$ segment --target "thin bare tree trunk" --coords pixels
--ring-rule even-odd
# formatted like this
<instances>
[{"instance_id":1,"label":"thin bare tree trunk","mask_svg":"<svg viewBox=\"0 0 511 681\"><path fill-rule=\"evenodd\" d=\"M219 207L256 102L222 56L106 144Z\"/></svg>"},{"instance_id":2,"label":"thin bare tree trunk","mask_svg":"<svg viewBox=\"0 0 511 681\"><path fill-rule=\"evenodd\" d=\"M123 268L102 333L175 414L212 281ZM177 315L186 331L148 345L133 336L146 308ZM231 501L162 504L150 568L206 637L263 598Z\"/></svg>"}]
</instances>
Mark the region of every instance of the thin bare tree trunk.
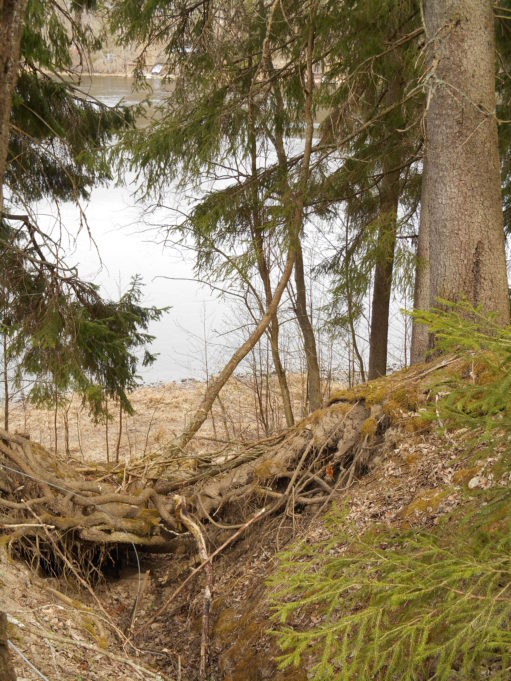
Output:
<instances>
[{"instance_id":1,"label":"thin bare tree trunk","mask_svg":"<svg viewBox=\"0 0 511 681\"><path fill-rule=\"evenodd\" d=\"M265 295L265 303L268 308L273 296L272 291L269 265L264 250L264 240L262 232L260 210L257 186L255 182L257 175L257 143L253 118L253 102L251 98L249 102L251 173L254 180L254 185L252 203L252 214L253 230L252 239L255 251L258 270L263 284ZM289 388L285 371L281 362L279 346L279 324L278 317L276 314L271 323L269 332L272 357L275 370L278 380L287 427L291 427L295 424Z\"/></svg>"},{"instance_id":2,"label":"thin bare tree trunk","mask_svg":"<svg viewBox=\"0 0 511 681\"><path fill-rule=\"evenodd\" d=\"M8 349L7 338L7 334L4 329L3 338L3 357L4 379L4 429L8 432L9 420L9 393L8 370L8 366L7 353Z\"/></svg>"},{"instance_id":3,"label":"thin bare tree trunk","mask_svg":"<svg viewBox=\"0 0 511 681\"><path fill-rule=\"evenodd\" d=\"M377 244L377 258L375 266L372 304L368 376L369 380L385 375L387 370L387 360L390 302L397 228L398 208L400 192L400 172L399 168L401 156L399 146L399 139L394 139L395 148L386 153L382 162L383 175L380 190L380 199L379 224ZM390 84L386 99L387 106L391 106L397 103L402 98L402 84L400 78L396 77Z\"/></svg>"},{"instance_id":4,"label":"thin bare tree trunk","mask_svg":"<svg viewBox=\"0 0 511 681\"><path fill-rule=\"evenodd\" d=\"M305 122L306 126L304 155L298 189L299 194L296 198L300 219L295 218L290 238L294 241L296 251L295 274L297 320L303 336L305 353L307 362L307 388L310 411L318 409L322 404L320 373L314 330L308 313L301 241L301 231L303 224L303 216L304 198L308 185L310 166L310 159L314 129L314 120L312 108L312 100L314 85L314 78L312 64L312 58L314 42L314 29L311 21L309 26L306 55L305 92Z\"/></svg>"},{"instance_id":5,"label":"thin bare tree trunk","mask_svg":"<svg viewBox=\"0 0 511 681\"><path fill-rule=\"evenodd\" d=\"M106 414L105 419L105 436L106 452L106 456L107 462L109 465L110 461L109 438L109 424L108 401L108 397L105 397L105 410Z\"/></svg>"},{"instance_id":6,"label":"thin bare tree trunk","mask_svg":"<svg viewBox=\"0 0 511 681\"><path fill-rule=\"evenodd\" d=\"M279 338L279 324L277 316L272 321L269 328L269 335L272 358L279 385L282 402L287 426L290 427L294 425L294 417L291 402L290 392L285 371L280 357ZM258 264L258 268L265 292L265 301L267 308L270 304L273 296L269 271L263 251L263 244L261 236L256 231L254 235L254 242Z\"/></svg>"},{"instance_id":7,"label":"thin bare tree trunk","mask_svg":"<svg viewBox=\"0 0 511 681\"><path fill-rule=\"evenodd\" d=\"M320 407L322 403L320 373L315 336L307 307L306 286L305 281L302 250L300 241L296 241L297 254L294 273L296 292L296 315L298 323L302 333L307 366L307 392L310 410L312 411Z\"/></svg>"},{"instance_id":8,"label":"thin bare tree trunk","mask_svg":"<svg viewBox=\"0 0 511 681\"><path fill-rule=\"evenodd\" d=\"M480 305L486 311L495 313L499 322L509 323L509 306L504 241L501 184L496 123L494 21L492 0L424 0L424 13L429 59L429 87L426 117L426 162L425 166L427 189L421 213L429 226L430 303L434 304L437 298L455 301L464 298L474 305Z\"/></svg>"},{"instance_id":9,"label":"thin bare tree trunk","mask_svg":"<svg viewBox=\"0 0 511 681\"><path fill-rule=\"evenodd\" d=\"M293 269L295 257L294 251L290 249L282 276L277 286L272 300L265 313L248 339L234 353L219 375L210 383L200 404L188 426L175 443L177 447L182 448L190 441L204 423L211 408L220 391L244 357L251 351L267 328L276 313L283 293L290 278Z\"/></svg>"},{"instance_id":10,"label":"thin bare tree trunk","mask_svg":"<svg viewBox=\"0 0 511 681\"><path fill-rule=\"evenodd\" d=\"M54 447L55 457L58 453L58 398L57 389L55 388L56 392L55 396L54 417L54 424L53 422L54 430Z\"/></svg>"},{"instance_id":11,"label":"thin bare tree trunk","mask_svg":"<svg viewBox=\"0 0 511 681\"><path fill-rule=\"evenodd\" d=\"M430 302L429 236L429 211L421 210L420 222L416 258L414 293L414 310L429 310ZM429 341L428 329L426 325L416 323L414 319L412 326L412 335L410 357L411 364L415 364L425 360ZM427 195L427 188L428 174L424 160L421 194L421 206L426 206L428 202Z\"/></svg>"},{"instance_id":12,"label":"thin bare tree trunk","mask_svg":"<svg viewBox=\"0 0 511 681\"><path fill-rule=\"evenodd\" d=\"M366 377L363 359L358 347L355 330L353 311L353 298L351 284L351 266L350 259L348 256L348 248L349 232L348 223L346 223L345 230L345 245L346 257L344 263L345 267L346 297L348 320L352 344L358 362L360 375L362 382L366 382Z\"/></svg>"},{"instance_id":13,"label":"thin bare tree trunk","mask_svg":"<svg viewBox=\"0 0 511 681\"><path fill-rule=\"evenodd\" d=\"M71 402L69 402L66 408L62 412L64 423L65 445L65 449L66 457L69 458L70 456L70 451L69 428L69 413Z\"/></svg>"},{"instance_id":14,"label":"thin bare tree trunk","mask_svg":"<svg viewBox=\"0 0 511 681\"><path fill-rule=\"evenodd\" d=\"M115 458L115 462L119 464L119 460L120 448L122 435L123 413L122 404L119 400L119 426L117 442L116 447Z\"/></svg>"},{"instance_id":15,"label":"thin bare tree trunk","mask_svg":"<svg viewBox=\"0 0 511 681\"><path fill-rule=\"evenodd\" d=\"M377 243L378 259L375 266L371 319L370 348L368 376L369 380L385 375L387 370L388 335L389 327L389 316L397 223L397 212L399 196L399 170L384 175L382 182L382 191L385 195L381 202L380 224Z\"/></svg>"},{"instance_id":16,"label":"thin bare tree trunk","mask_svg":"<svg viewBox=\"0 0 511 681\"><path fill-rule=\"evenodd\" d=\"M293 271L297 255L297 245L300 240L300 234L303 224L303 215L305 200L305 195L309 179L314 129L314 122L312 112L312 92L313 88L312 55L314 39L314 30L311 16L307 46L307 77L305 110L306 114L306 129L304 150L296 194L294 196L294 209L289 225L290 243L286 261L282 275L274 293L271 303L253 332L241 347L237 349L222 371L209 386L199 407L195 413L189 425L175 443L177 447L182 448L190 441L205 421L215 399L240 362L251 351L276 315L279 303Z\"/></svg>"},{"instance_id":17,"label":"thin bare tree trunk","mask_svg":"<svg viewBox=\"0 0 511 681\"><path fill-rule=\"evenodd\" d=\"M314 130L314 119L312 109L312 99L314 84L314 80L312 68L312 56L314 40L314 31L313 26L309 24L309 31L306 56L305 82L304 86L305 96L305 146L300 179L298 183L297 192L293 193L286 178L285 182L287 202L290 208L294 201L296 205L295 214L289 219L289 226L290 238L294 245L297 261L295 266L296 306L297 321L303 338L307 365L307 392L310 411L319 408L322 402L320 375L315 336L308 312L301 242L301 232L303 225L303 216L304 196L306 192L309 178L311 149ZM284 172L287 167L287 158L284 143L283 129L277 124L275 132L275 142L278 161ZM272 81L276 104L278 111L284 111L284 103L271 60L269 57L265 63ZM295 217L300 214L300 221Z\"/></svg>"}]
</instances>

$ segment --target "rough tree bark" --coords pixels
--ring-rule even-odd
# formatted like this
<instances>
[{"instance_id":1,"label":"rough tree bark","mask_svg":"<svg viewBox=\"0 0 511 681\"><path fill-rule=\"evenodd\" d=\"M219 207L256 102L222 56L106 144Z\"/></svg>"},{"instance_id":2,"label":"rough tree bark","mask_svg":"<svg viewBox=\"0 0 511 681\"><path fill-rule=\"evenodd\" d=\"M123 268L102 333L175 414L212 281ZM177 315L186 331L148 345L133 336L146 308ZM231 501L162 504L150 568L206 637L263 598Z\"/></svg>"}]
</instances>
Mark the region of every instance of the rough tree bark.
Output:
<instances>
[{"instance_id":1,"label":"rough tree bark","mask_svg":"<svg viewBox=\"0 0 511 681\"><path fill-rule=\"evenodd\" d=\"M421 230L426 224L429 228L430 305L438 298L454 301L464 298L487 311L495 313L500 322L509 323L509 305L505 256L501 189L495 108L495 58L493 4L491 0L424 0L424 15L428 49L428 105L426 114L425 187L421 209ZM421 354L414 350L414 359Z\"/></svg>"},{"instance_id":2,"label":"rough tree bark","mask_svg":"<svg viewBox=\"0 0 511 681\"><path fill-rule=\"evenodd\" d=\"M18 76L20 43L27 0L0 0L0 215L3 209L3 181L6 168L8 147L10 118L12 97Z\"/></svg>"}]
</instances>

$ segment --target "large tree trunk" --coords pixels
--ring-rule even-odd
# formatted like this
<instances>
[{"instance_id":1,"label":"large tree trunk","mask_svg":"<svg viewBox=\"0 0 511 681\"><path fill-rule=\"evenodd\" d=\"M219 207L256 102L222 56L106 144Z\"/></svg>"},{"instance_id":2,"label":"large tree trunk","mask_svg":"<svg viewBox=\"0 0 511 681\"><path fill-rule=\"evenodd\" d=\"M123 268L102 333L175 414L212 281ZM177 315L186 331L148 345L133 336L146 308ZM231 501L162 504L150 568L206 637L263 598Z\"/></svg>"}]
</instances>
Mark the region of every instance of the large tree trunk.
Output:
<instances>
[{"instance_id":1,"label":"large tree trunk","mask_svg":"<svg viewBox=\"0 0 511 681\"><path fill-rule=\"evenodd\" d=\"M429 51L429 88L426 121L425 202L421 209L423 221L429 226L430 304L438 298L454 301L466 298L469 302L497 315L499 322L509 322L509 307L504 242L503 221L495 107L495 62L493 0L424 0L424 13Z\"/></svg>"},{"instance_id":2,"label":"large tree trunk","mask_svg":"<svg viewBox=\"0 0 511 681\"><path fill-rule=\"evenodd\" d=\"M0 0L0 215L3 209L3 182L6 168L9 136L9 127L12 97L17 80L19 64L20 43L27 0Z\"/></svg>"}]
</instances>

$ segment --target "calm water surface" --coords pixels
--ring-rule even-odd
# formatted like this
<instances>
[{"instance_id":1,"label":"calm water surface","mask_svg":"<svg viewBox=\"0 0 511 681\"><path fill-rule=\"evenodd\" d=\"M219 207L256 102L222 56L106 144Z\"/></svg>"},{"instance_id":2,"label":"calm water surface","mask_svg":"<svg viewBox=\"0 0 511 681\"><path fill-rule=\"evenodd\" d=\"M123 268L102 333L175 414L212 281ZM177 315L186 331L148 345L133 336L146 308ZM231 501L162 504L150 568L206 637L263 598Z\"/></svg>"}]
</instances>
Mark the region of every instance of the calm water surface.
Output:
<instances>
[{"instance_id":1,"label":"calm water surface","mask_svg":"<svg viewBox=\"0 0 511 681\"><path fill-rule=\"evenodd\" d=\"M159 354L157 362L149 368L141 368L140 373L145 382L180 380L188 377L203 378L205 367L205 337L209 338L208 359L210 370L216 368L227 351L224 341L216 342L216 329L220 330L229 311L227 304L223 304L204 287L190 280L194 276L191 255L161 246L162 233L152 226L156 223L164 225L176 217L169 211L161 211L146 218L143 213L144 207L135 201L133 193L136 188L135 177L130 177L124 187L113 184L93 190L89 203L82 206L88 224L81 227L79 210L71 203L60 205L60 216L63 226L72 235L79 231L77 242L64 235L68 261L78 265L81 276L99 284L106 295L116 297L127 287L132 276L139 273L145 282L145 304L171 308L161 321L152 325L150 331L156 338L151 349ZM131 105L149 96L157 104L169 93L169 86L157 80L151 80L152 92L133 92L134 79L106 76L84 79L81 85L83 91L112 106L122 100ZM39 220L59 231L54 207L41 204ZM170 190L167 200L168 207L178 207L183 198Z\"/></svg>"}]
</instances>

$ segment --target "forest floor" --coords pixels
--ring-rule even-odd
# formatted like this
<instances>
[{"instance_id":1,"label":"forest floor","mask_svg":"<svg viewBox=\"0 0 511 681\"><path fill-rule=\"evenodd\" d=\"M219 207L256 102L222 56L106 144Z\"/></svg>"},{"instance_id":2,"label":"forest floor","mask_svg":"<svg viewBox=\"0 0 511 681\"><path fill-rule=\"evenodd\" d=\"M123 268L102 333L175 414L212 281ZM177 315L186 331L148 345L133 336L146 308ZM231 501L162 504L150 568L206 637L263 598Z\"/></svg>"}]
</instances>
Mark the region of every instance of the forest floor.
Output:
<instances>
[{"instance_id":1,"label":"forest floor","mask_svg":"<svg viewBox=\"0 0 511 681\"><path fill-rule=\"evenodd\" d=\"M360 533L371 525L428 527L437 524L440 517L462 503L465 489L494 485L492 467L500 453L475 464L467 444L473 435L465 429L446 434L440 423L424 424L416 410L387 397L387 404L392 404L392 418L384 433L368 450L364 466L342 490L334 485L326 503L307 505L256 521L213 561L214 586L210 622L210 680L221 681L307 681L308 669L292 667L279 672L273 658L279 653L274 638L267 632L272 626L265 579L275 570L277 552L296 539L315 541L329 531L322 520L332 504L345 505L354 532ZM140 570L131 554L93 589L81 588L71 581L40 576L0 551L0 579L3 607L10 617L9 636L28 660L52 681L108 681L112 679L152 679L196 681L199 662L204 582L201 575L176 594L176 589L198 563L195 546L192 540L172 555L140 554ZM130 423L131 447L125 442L125 455L141 455L153 446L164 446L165 438L183 427L183 414L191 410L203 386L199 384L140 389L133 402L140 416L143 408L145 421ZM33 434L33 438L50 437L49 414L22 413L15 415ZM81 433L82 450L96 459L104 452L104 425L93 434L83 422ZM205 436L218 440L248 433L250 417L230 425L221 439L218 432L227 410L219 407L216 437L210 421ZM19 681L41 678L17 654L13 656ZM210 554L237 528L234 523L230 529L220 528L208 538ZM419 375L413 389L422 394L429 388ZM322 411L322 416L336 417L336 403ZM309 418L296 428L314 428L319 421ZM211 442L197 440L195 450ZM395 398L395 383L390 391Z\"/></svg>"}]
</instances>

